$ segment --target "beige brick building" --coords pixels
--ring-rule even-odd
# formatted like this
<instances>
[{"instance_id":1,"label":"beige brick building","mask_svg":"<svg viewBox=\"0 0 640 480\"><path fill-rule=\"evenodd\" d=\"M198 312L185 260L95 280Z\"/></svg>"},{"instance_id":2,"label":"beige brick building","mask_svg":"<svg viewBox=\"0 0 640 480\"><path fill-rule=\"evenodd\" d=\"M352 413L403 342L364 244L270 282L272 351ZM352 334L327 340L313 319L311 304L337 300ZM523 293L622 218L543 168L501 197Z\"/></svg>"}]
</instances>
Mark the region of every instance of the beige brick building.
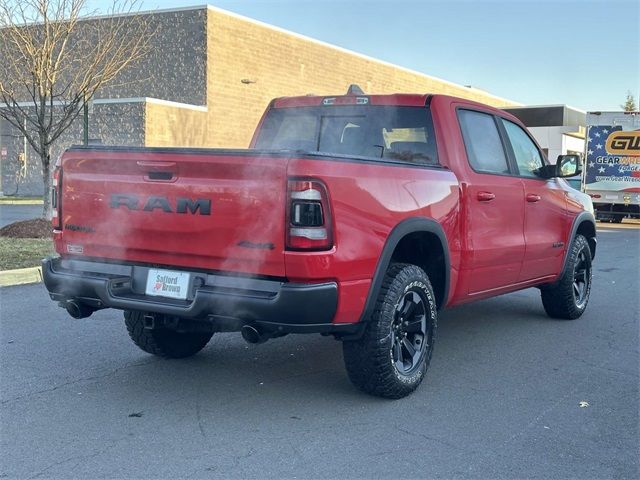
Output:
<instances>
[{"instance_id":1,"label":"beige brick building","mask_svg":"<svg viewBox=\"0 0 640 480\"><path fill-rule=\"evenodd\" d=\"M418 92L444 93L472 99L495 106L516 106L520 104L477 89L469 88L384 62L209 6L142 13L157 30L150 55L122 73L115 86L106 87L96 95L90 119L90 138L99 143L152 146L247 147L261 114L272 98L307 94L332 95L344 93L350 84L358 84L368 93ZM6 194L14 174L16 157L23 144L9 126L0 124L0 146L8 153L2 159L2 185ZM42 189L35 155L27 153L29 164L29 177L20 188L20 194L38 194ZM57 151L82 140L81 122L77 122L61 140Z\"/></svg>"}]
</instances>

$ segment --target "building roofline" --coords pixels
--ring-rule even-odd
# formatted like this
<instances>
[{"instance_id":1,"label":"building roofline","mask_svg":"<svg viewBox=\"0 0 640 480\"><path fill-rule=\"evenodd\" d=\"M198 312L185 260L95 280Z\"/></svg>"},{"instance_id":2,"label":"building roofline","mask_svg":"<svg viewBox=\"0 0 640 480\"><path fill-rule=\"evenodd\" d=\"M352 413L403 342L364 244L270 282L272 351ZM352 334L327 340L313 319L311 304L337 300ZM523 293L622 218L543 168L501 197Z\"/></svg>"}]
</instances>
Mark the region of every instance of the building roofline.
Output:
<instances>
[{"instance_id":1,"label":"building roofline","mask_svg":"<svg viewBox=\"0 0 640 480\"><path fill-rule=\"evenodd\" d=\"M211 11L232 17L281 33L326 47L361 58L362 59L391 67L397 69L451 86L486 96L500 101L513 103L517 106L522 105L521 103L493 94L481 89L469 87L405 67L379 59L320 40L270 24L208 4L162 9L140 11L111 15L107 14L101 15L82 17L82 20L89 20L122 16L145 15L160 14L176 12L203 10Z\"/></svg>"},{"instance_id":2,"label":"building roofline","mask_svg":"<svg viewBox=\"0 0 640 480\"><path fill-rule=\"evenodd\" d=\"M548 108L561 107L570 109L576 111L580 113L587 113L586 111L566 104L542 104L538 105L526 105L516 106L502 107L503 109L520 108Z\"/></svg>"},{"instance_id":3,"label":"building roofline","mask_svg":"<svg viewBox=\"0 0 640 480\"><path fill-rule=\"evenodd\" d=\"M437 77L389 62L379 59L335 45L273 25L211 5L207 5L207 9L219 13L239 19L281 33L326 47L361 58L365 60L399 69L412 74L421 76L431 80L434 80L448 85L478 93L497 100L514 103L514 106L523 105L518 102L498 96L477 88L471 88Z\"/></svg>"},{"instance_id":4,"label":"building roofline","mask_svg":"<svg viewBox=\"0 0 640 480\"><path fill-rule=\"evenodd\" d=\"M208 6L207 4L201 4L203 5L179 7L163 9L144 10L127 12L120 12L115 14L103 13L92 15L84 15L80 14L77 20L80 21L88 21L105 19L109 18L126 17L140 15L149 15L185 11L206 10ZM42 24L41 20L36 22L31 22L23 25L37 25ZM4 29L1 27L0 31Z\"/></svg>"},{"instance_id":5,"label":"building roofline","mask_svg":"<svg viewBox=\"0 0 640 480\"><path fill-rule=\"evenodd\" d=\"M161 9L155 9L127 12L123 12L115 14L107 14L109 13L83 16L78 19L81 21L92 20L116 17L123 17L139 15L147 15L180 12L185 11L206 10L208 6L207 4L203 4L199 5L179 7Z\"/></svg>"}]
</instances>

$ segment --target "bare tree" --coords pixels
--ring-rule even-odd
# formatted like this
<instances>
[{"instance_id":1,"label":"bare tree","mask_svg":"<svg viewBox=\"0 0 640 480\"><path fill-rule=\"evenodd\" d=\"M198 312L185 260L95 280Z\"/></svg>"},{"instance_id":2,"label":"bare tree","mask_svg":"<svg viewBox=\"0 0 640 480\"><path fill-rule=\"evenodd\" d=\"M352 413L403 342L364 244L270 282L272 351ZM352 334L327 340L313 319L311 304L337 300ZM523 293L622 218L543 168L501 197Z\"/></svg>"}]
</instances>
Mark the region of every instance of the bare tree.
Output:
<instances>
[{"instance_id":1,"label":"bare tree","mask_svg":"<svg viewBox=\"0 0 640 480\"><path fill-rule=\"evenodd\" d=\"M44 217L51 217L51 147L80 115L84 106L101 87L117 81L121 71L147 54L153 33L145 16L135 15L139 0L114 0L105 17L95 17L97 11L87 11L87 0L0 0L0 115L23 135L41 159L44 187Z\"/></svg>"}]
</instances>

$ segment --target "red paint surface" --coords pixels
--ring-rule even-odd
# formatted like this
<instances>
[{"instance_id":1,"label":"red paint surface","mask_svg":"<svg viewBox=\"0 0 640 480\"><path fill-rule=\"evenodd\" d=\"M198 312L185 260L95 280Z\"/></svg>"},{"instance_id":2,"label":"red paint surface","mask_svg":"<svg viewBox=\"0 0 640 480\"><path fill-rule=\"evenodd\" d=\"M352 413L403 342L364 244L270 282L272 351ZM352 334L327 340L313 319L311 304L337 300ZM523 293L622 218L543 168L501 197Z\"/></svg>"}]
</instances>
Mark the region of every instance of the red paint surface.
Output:
<instances>
[{"instance_id":1,"label":"red paint surface","mask_svg":"<svg viewBox=\"0 0 640 480\"><path fill-rule=\"evenodd\" d=\"M57 252L67 257L67 245L82 245L86 257L285 278L293 282L339 282L338 310L334 322L356 322L362 312L378 260L391 230L400 222L411 217L427 217L441 224L447 239L451 265L448 306L490 296L553 280L559 274L568 244L571 223L586 203L562 180L523 179L515 176L478 174L469 167L455 109L462 106L500 115L520 125L515 117L485 105L445 96L433 96L430 102L442 168L424 168L317 158L287 157L253 151L187 153L176 151L69 151L63 155L62 223L89 227L93 233L65 229L54 233ZM333 223L333 248L327 251L299 252L285 250L285 231L287 179L293 176L319 179L327 188ZM212 199L212 215L175 214L156 209L150 212L109 206L112 193L139 195L141 209L149 195L163 196L174 208L178 197ZM366 96L372 105L425 105L426 95ZM269 108L291 108L320 104L325 97L298 97L276 99ZM150 181L149 171L170 170L174 177L169 181ZM242 247L242 241L274 246L270 249ZM478 193L494 195L490 200L478 201ZM526 202L526 195L540 195L538 202ZM553 247L554 242L565 242L562 248Z\"/></svg>"}]
</instances>

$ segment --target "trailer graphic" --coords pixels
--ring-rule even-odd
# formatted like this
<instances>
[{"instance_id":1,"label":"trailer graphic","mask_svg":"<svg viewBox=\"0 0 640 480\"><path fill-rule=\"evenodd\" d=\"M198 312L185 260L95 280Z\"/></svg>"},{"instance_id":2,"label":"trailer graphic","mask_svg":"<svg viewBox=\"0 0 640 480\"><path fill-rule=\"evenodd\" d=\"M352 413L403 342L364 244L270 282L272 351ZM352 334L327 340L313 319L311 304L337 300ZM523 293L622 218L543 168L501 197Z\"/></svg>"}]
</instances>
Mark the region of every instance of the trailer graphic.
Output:
<instances>
[{"instance_id":1,"label":"trailer graphic","mask_svg":"<svg viewBox=\"0 0 640 480\"><path fill-rule=\"evenodd\" d=\"M640 217L640 112L601 112L603 113L587 113L587 134L584 181L584 191L592 197L597 219L619 223L626 217Z\"/></svg>"}]
</instances>

